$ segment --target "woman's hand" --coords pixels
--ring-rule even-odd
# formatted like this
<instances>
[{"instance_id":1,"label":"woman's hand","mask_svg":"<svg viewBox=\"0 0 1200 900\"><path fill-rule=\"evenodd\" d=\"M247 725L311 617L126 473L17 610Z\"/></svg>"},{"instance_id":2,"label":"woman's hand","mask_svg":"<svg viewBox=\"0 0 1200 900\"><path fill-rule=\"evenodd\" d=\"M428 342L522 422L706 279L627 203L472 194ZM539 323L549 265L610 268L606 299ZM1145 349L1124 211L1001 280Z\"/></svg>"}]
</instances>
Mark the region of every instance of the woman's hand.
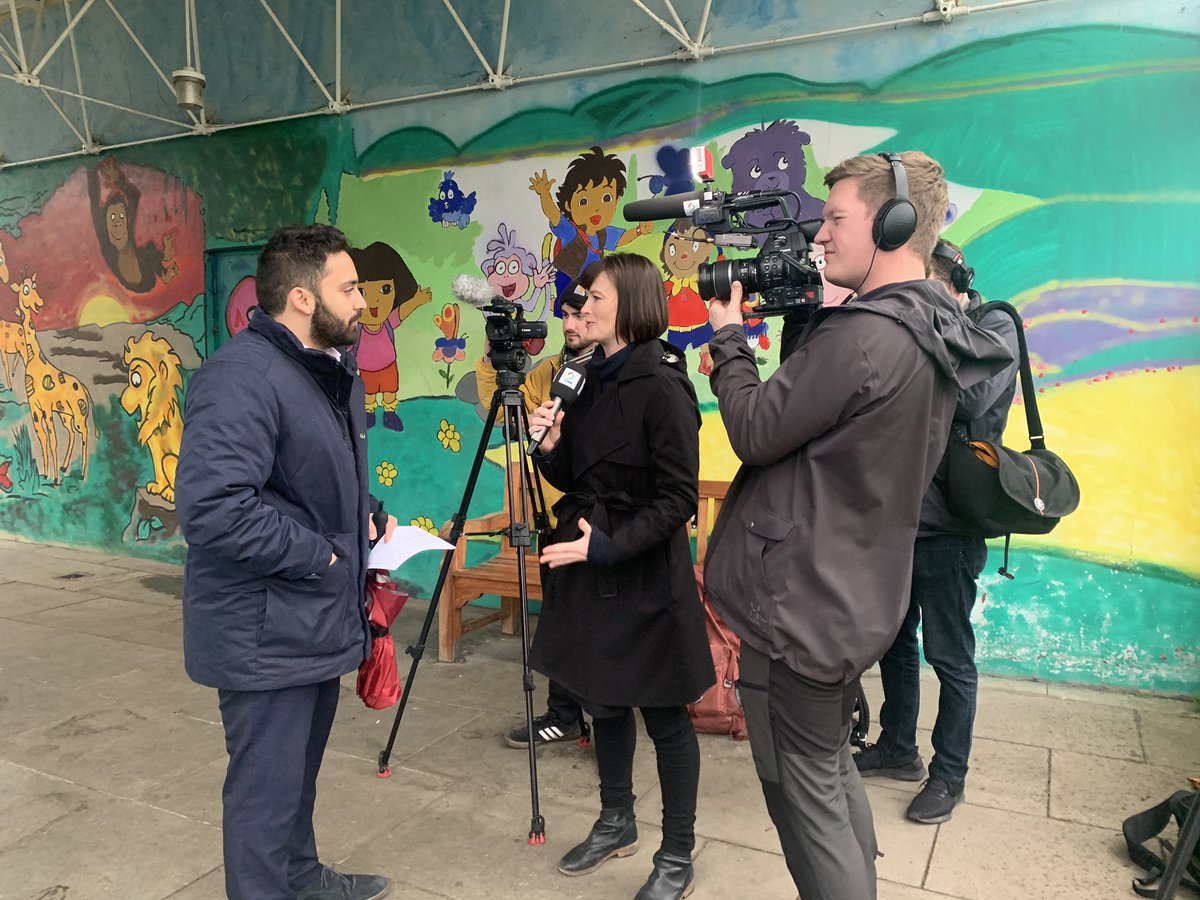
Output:
<instances>
[{"instance_id":1,"label":"woman's hand","mask_svg":"<svg viewBox=\"0 0 1200 900\"><path fill-rule=\"evenodd\" d=\"M552 569L581 562L587 561L592 529L588 522L581 517L578 521L578 526L582 532L582 536L574 541L553 544L545 548L540 555L539 561L547 565Z\"/></svg>"},{"instance_id":2,"label":"woman's hand","mask_svg":"<svg viewBox=\"0 0 1200 900\"><path fill-rule=\"evenodd\" d=\"M546 433L538 445L538 450L542 453L549 453L557 443L561 436L561 423L564 415L562 411L552 418L553 400L546 402L529 414L529 429L531 434L541 429L546 429Z\"/></svg>"}]
</instances>

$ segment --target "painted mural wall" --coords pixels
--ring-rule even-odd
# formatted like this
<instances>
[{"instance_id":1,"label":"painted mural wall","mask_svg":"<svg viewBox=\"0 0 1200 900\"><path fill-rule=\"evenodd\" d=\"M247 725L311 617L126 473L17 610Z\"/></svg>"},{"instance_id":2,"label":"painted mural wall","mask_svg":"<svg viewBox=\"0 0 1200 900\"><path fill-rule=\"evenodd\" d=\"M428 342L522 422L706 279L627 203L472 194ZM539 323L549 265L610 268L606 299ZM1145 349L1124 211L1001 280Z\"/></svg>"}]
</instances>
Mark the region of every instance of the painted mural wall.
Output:
<instances>
[{"instance_id":1,"label":"painted mural wall","mask_svg":"<svg viewBox=\"0 0 1200 900\"><path fill-rule=\"evenodd\" d=\"M508 114L464 115L479 108L453 100L425 109L316 119L0 174L0 334L5 361L0 401L0 532L181 560L172 496L183 390L200 360L242 327L254 302L254 250L277 225L293 221L331 221L350 236L368 304L358 348L367 394L373 489L400 519L434 530L455 511L484 426L474 370L485 343L482 315L450 293L454 275L475 274L550 329L538 358L560 351L556 295L589 260L608 252L638 252L660 265L672 323L667 337L687 358L702 406L702 478L729 479L736 469L708 383L706 316L695 290L696 267L717 253L687 221L630 224L620 213L624 202L694 189L682 155L693 144L712 149L718 189L789 188L802 197L802 217L819 216L827 192L821 178L838 160L858 153L917 148L942 161L952 186L944 236L962 245L984 295L1013 301L1025 318L1049 445L1069 460L1081 483L1084 504L1051 535L1013 541L1014 582L997 576L997 547L975 612L981 669L996 673L1194 693L1200 690L1200 471L1193 448L1200 410L1200 262L1187 248L1199 222L1198 132L1181 124L1180 110L1200 93L1200 39L1168 30L1094 26L1032 30L1016 39L979 37L920 61L909 58L873 83L802 80L784 54L701 69L675 69L597 89L505 97ZM499 436L488 435L489 458L471 509L477 515L501 507ZM779 319L748 320L745 333L766 377L777 365ZM402 572L418 593L429 593L437 560L418 559ZM1026 446L1019 401L1011 416L1007 443Z\"/></svg>"}]
</instances>

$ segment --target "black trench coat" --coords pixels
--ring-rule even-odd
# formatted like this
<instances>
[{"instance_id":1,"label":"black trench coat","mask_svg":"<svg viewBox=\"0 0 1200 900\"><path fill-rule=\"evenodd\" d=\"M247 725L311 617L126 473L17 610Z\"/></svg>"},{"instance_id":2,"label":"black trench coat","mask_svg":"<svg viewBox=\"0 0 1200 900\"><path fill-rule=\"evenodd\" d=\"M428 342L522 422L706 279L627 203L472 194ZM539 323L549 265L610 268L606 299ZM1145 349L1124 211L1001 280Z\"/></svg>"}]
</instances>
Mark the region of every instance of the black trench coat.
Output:
<instances>
[{"instance_id":1,"label":"black trench coat","mask_svg":"<svg viewBox=\"0 0 1200 900\"><path fill-rule=\"evenodd\" d=\"M687 527L698 503L699 417L696 397L681 356L660 340L635 344L615 383L604 388L592 377L564 418L561 440L549 455L536 457L541 472L566 495L555 506L557 522L553 543L580 538L579 518L606 535L607 564L579 563L555 569L542 568L543 607L531 651L531 665L586 703L620 707L664 707L694 702L715 680L691 558Z\"/></svg>"}]
</instances>

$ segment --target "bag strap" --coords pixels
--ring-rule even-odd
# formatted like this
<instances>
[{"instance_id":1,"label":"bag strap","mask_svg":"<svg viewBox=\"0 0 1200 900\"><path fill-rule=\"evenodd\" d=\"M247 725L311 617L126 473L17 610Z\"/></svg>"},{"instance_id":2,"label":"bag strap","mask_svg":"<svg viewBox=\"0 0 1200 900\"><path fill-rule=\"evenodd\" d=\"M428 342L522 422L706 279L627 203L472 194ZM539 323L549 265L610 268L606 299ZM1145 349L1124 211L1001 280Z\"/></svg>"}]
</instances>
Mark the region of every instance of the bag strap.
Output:
<instances>
[{"instance_id":1,"label":"bag strap","mask_svg":"<svg viewBox=\"0 0 1200 900\"><path fill-rule=\"evenodd\" d=\"M1122 829L1130 860L1147 871L1147 875L1134 880L1132 888L1139 896L1152 897L1157 896L1157 883L1165 870L1166 864L1165 859L1144 845L1164 830L1172 820L1181 821L1181 814L1186 816L1187 807L1196 801L1197 791L1179 791L1166 800L1150 808L1125 819ZM1181 883L1195 890L1200 890L1200 886L1185 877ZM1195 875L1195 867L1188 862L1187 870ZM1169 848L1169 842L1162 841ZM1176 848L1186 852L1186 848Z\"/></svg>"},{"instance_id":2,"label":"bag strap","mask_svg":"<svg viewBox=\"0 0 1200 900\"><path fill-rule=\"evenodd\" d=\"M1023 319L1015 307L1005 301L989 301L972 310L972 321L977 322L985 312L994 309L1003 312L1011 318L1015 324L1019 350L1019 370L1023 403L1031 446L1031 449L1044 450L1045 446L1043 427L1037 405L1035 385L1028 353Z\"/></svg>"}]
</instances>

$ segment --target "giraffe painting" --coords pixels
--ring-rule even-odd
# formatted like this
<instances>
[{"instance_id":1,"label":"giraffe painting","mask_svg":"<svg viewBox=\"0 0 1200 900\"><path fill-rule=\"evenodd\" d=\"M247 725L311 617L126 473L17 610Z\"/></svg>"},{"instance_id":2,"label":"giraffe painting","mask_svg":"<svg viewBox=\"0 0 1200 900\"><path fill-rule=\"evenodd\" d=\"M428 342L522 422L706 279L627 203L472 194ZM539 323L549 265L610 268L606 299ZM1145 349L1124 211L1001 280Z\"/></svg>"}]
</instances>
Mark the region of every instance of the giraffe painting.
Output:
<instances>
[{"instance_id":1,"label":"giraffe painting","mask_svg":"<svg viewBox=\"0 0 1200 900\"><path fill-rule=\"evenodd\" d=\"M5 385L9 390L13 390L17 358L24 355L24 327L21 322L16 322L0 317L0 365L2 365ZM0 285L8 283L9 271L2 242L0 242Z\"/></svg>"},{"instance_id":2,"label":"giraffe painting","mask_svg":"<svg viewBox=\"0 0 1200 900\"><path fill-rule=\"evenodd\" d=\"M33 427L41 448L44 475L58 485L70 469L77 436L80 444L81 478L87 478L89 419L92 412L91 398L83 384L73 376L60 370L47 360L40 347L32 316L45 302L36 289L36 273L11 284L10 288L16 293L22 317L24 341L22 354L26 365L25 386ZM60 465L56 421L56 416L61 420L69 436L68 448Z\"/></svg>"}]
</instances>

